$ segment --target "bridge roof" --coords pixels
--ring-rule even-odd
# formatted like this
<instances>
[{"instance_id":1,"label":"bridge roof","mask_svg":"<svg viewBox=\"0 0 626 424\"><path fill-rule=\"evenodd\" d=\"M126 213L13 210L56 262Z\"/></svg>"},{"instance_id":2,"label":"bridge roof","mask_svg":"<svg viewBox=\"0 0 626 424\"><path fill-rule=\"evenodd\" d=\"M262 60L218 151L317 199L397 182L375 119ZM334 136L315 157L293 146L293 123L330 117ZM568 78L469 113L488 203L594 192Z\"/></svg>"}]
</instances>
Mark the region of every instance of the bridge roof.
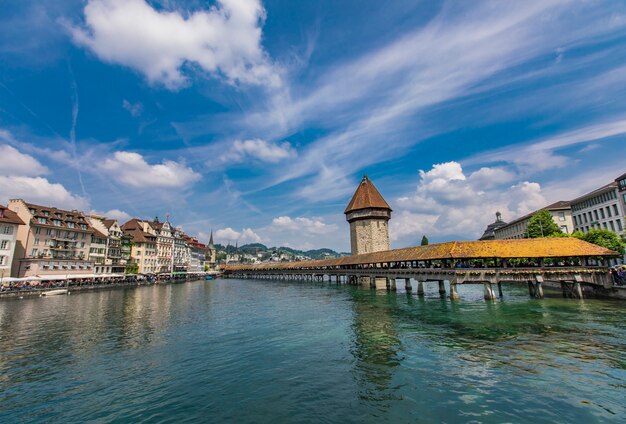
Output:
<instances>
[{"instance_id":1,"label":"bridge roof","mask_svg":"<svg viewBox=\"0 0 626 424\"><path fill-rule=\"evenodd\" d=\"M497 258L501 259L524 258L597 257L620 256L615 252L604 248L572 237L548 238L472 241L457 241L378 252L350 256L334 259L276 263L226 265L225 270L252 269L258 270L269 269L288 269L311 268L342 266L396 262L456 259L460 260L469 259L486 259Z\"/></svg>"}]
</instances>

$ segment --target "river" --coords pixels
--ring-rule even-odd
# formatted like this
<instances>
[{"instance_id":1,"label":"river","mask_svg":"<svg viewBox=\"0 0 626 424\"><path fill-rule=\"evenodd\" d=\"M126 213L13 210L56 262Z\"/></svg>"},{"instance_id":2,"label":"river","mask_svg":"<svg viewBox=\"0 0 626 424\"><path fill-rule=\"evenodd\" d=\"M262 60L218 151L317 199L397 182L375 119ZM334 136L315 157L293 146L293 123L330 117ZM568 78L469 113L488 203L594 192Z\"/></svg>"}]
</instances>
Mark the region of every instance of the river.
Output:
<instances>
[{"instance_id":1,"label":"river","mask_svg":"<svg viewBox=\"0 0 626 424\"><path fill-rule=\"evenodd\" d=\"M618 301L561 299L556 293L542 300L529 299L526 288L505 286L505 299L486 303L482 298L482 286L460 288L461 301L440 300L435 283L422 299L401 291L388 293L332 284L250 280L214 280L181 284L117 289L50 297L0 300L0 422L168 422L297 423L532 422L624 422L626 415L626 304Z\"/></svg>"}]
</instances>

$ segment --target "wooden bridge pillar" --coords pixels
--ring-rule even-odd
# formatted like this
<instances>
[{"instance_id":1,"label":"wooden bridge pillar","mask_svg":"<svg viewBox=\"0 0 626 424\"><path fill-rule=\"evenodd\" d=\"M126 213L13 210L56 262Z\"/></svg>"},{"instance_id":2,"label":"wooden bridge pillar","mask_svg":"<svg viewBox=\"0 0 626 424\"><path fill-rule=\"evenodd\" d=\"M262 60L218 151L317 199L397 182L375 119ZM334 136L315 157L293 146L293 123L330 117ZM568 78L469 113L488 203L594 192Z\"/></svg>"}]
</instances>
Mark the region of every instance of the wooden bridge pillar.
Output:
<instances>
[{"instance_id":1,"label":"wooden bridge pillar","mask_svg":"<svg viewBox=\"0 0 626 424\"><path fill-rule=\"evenodd\" d=\"M485 300L495 300L496 297L494 291L490 282L484 282L484 296Z\"/></svg>"},{"instance_id":2,"label":"wooden bridge pillar","mask_svg":"<svg viewBox=\"0 0 626 424\"><path fill-rule=\"evenodd\" d=\"M502 299L503 297L502 282L498 281L497 283L498 293L500 298Z\"/></svg>"},{"instance_id":3,"label":"wooden bridge pillar","mask_svg":"<svg viewBox=\"0 0 626 424\"><path fill-rule=\"evenodd\" d=\"M396 277L394 276L390 276L386 278L386 289L388 290L395 291L397 290L396 281Z\"/></svg>"},{"instance_id":4,"label":"wooden bridge pillar","mask_svg":"<svg viewBox=\"0 0 626 424\"><path fill-rule=\"evenodd\" d=\"M441 297L445 297L446 296L446 292L445 287L444 280L438 280L439 292L439 293Z\"/></svg>"},{"instance_id":5,"label":"wooden bridge pillar","mask_svg":"<svg viewBox=\"0 0 626 424\"><path fill-rule=\"evenodd\" d=\"M409 293L412 291L411 279L409 278L405 278L405 290L408 294Z\"/></svg>"},{"instance_id":6,"label":"wooden bridge pillar","mask_svg":"<svg viewBox=\"0 0 626 424\"><path fill-rule=\"evenodd\" d=\"M456 300L460 298L460 297L457 291L457 286L456 282L450 281L450 299L452 300Z\"/></svg>"},{"instance_id":7,"label":"wooden bridge pillar","mask_svg":"<svg viewBox=\"0 0 626 424\"><path fill-rule=\"evenodd\" d=\"M374 276L370 276L369 279L369 287L372 288L376 289L376 277Z\"/></svg>"},{"instance_id":8,"label":"wooden bridge pillar","mask_svg":"<svg viewBox=\"0 0 626 424\"><path fill-rule=\"evenodd\" d=\"M424 282L422 281L417 281L417 294L418 296L423 297L424 295Z\"/></svg>"},{"instance_id":9,"label":"wooden bridge pillar","mask_svg":"<svg viewBox=\"0 0 626 424\"><path fill-rule=\"evenodd\" d=\"M584 298L581 284L577 281L575 282L574 283L574 292L576 296L576 298L581 299L583 299Z\"/></svg>"}]
</instances>

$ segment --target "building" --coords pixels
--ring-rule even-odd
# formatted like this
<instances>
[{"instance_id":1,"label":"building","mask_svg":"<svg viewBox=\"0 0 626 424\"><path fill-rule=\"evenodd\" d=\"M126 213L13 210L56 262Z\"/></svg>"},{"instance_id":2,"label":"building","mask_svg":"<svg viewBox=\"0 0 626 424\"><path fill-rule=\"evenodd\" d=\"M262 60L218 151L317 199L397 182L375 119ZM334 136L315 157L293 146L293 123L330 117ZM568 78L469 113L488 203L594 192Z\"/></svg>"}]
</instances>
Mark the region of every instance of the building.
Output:
<instances>
[{"instance_id":1,"label":"building","mask_svg":"<svg viewBox=\"0 0 626 424\"><path fill-rule=\"evenodd\" d=\"M538 210L514 220L505 225L498 228L494 229L494 235L495 239L519 239L528 237L528 225L532 217ZM553 220L563 233L570 234L574 233L574 226L572 218L572 210L569 202L565 201L558 201L539 210L548 210L552 216Z\"/></svg>"},{"instance_id":2,"label":"building","mask_svg":"<svg viewBox=\"0 0 626 424\"><path fill-rule=\"evenodd\" d=\"M157 272L162 273L170 273L173 269L173 263L174 235L170 224L167 220L161 224L157 216L150 225L156 231L157 239Z\"/></svg>"},{"instance_id":3,"label":"building","mask_svg":"<svg viewBox=\"0 0 626 424\"><path fill-rule=\"evenodd\" d=\"M131 252L130 256L133 263L137 264L136 271L141 274L154 274L158 272L157 237L156 231L151 226L149 222L133 218L121 226L123 233L130 237L131 245Z\"/></svg>"},{"instance_id":4,"label":"building","mask_svg":"<svg viewBox=\"0 0 626 424\"><path fill-rule=\"evenodd\" d=\"M500 212L496 212L496 221L488 225L483 234L479 240L495 240L495 230L496 230L501 228L509 224L502 220L502 216Z\"/></svg>"},{"instance_id":5,"label":"building","mask_svg":"<svg viewBox=\"0 0 626 424\"><path fill-rule=\"evenodd\" d=\"M184 235L184 238L189 249L190 254L189 259L189 263L187 268L187 272L194 273L204 272L206 249L206 245L200 242L195 238Z\"/></svg>"},{"instance_id":6,"label":"building","mask_svg":"<svg viewBox=\"0 0 626 424\"><path fill-rule=\"evenodd\" d=\"M606 185L575 199L571 203L575 230L585 233L593 229L603 229L613 231L620 234L624 234L624 215L623 196L620 192L618 179Z\"/></svg>"},{"instance_id":7,"label":"building","mask_svg":"<svg viewBox=\"0 0 626 424\"><path fill-rule=\"evenodd\" d=\"M173 232L173 272L185 272L189 265L191 252L185 240L185 235L181 228L175 228Z\"/></svg>"},{"instance_id":8,"label":"building","mask_svg":"<svg viewBox=\"0 0 626 424\"><path fill-rule=\"evenodd\" d=\"M210 270L215 270L216 268L217 256L217 252L216 248L214 244L212 230L211 230L209 242L206 249L205 258L205 263L206 267Z\"/></svg>"},{"instance_id":9,"label":"building","mask_svg":"<svg viewBox=\"0 0 626 424\"><path fill-rule=\"evenodd\" d=\"M392 210L379 192L366 175L362 180L345 210L346 219L350 225L350 229L351 251L352 255L390 250L390 244L388 222L391 217Z\"/></svg>"},{"instance_id":10,"label":"building","mask_svg":"<svg viewBox=\"0 0 626 424\"><path fill-rule=\"evenodd\" d=\"M21 199L14 199L9 202L8 208L17 214L25 224L19 227L16 239L15 254L12 267L12 275L16 277L28 277L38 275L64 275L85 274L94 273L93 262L88 259L90 251L92 235L94 231L85 215L77 210L64 210L53 207L30 204Z\"/></svg>"},{"instance_id":11,"label":"building","mask_svg":"<svg viewBox=\"0 0 626 424\"><path fill-rule=\"evenodd\" d=\"M6 277L12 277L12 268L16 243L16 239L19 227L25 225L25 224L15 212L0 204L0 279Z\"/></svg>"},{"instance_id":12,"label":"building","mask_svg":"<svg viewBox=\"0 0 626 424\"><path fill-rule=\"evenodd\" d=\"M110 265L110 272L117 274L124 274L128 265L130 265L131 249L131 238L123 232L117 220L111 219L103 219L102 222L108 233L107 258L107 264Z\"/></svg>"},{"instance_id":13,"label":"building","mask_svg":"<svg viewBox=\"0 0 626 424\"><path fill-rule=\"evenodd\" d=\"M626 210L626 173L616 179L615 181L618 187L618 192L620 199L623 214L622 215L623 224L626 224Z\"/></svg>"}]
</instances>

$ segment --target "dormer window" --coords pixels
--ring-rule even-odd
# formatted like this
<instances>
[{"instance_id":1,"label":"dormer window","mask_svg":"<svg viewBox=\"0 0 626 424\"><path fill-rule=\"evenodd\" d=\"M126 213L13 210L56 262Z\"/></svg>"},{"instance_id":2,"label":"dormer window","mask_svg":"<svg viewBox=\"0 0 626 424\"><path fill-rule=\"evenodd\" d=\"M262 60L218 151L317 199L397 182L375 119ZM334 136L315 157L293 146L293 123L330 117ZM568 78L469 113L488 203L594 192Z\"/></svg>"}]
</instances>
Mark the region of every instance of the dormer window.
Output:
<instances>
[{"instance_id":1,"label":"dormer window","mask_svg":"<svg viewBox=\"0 0 626 424\"><path fill-rule=\"evenodd\" d=\"M49 216L49 211L44 211L46 210L42 211L43 215L47 217Z\"/></svg>"},{"instance_id":2,"label":"dormer window","mask_svg":"<svg viewBox=\"0 0 626 424\"><path fill-rule=\"evenodd\" d=\"M46 218L38 217L37 220L38 223L42 224L46 224L47 222Z\"/></svg>"}]
</instances>

